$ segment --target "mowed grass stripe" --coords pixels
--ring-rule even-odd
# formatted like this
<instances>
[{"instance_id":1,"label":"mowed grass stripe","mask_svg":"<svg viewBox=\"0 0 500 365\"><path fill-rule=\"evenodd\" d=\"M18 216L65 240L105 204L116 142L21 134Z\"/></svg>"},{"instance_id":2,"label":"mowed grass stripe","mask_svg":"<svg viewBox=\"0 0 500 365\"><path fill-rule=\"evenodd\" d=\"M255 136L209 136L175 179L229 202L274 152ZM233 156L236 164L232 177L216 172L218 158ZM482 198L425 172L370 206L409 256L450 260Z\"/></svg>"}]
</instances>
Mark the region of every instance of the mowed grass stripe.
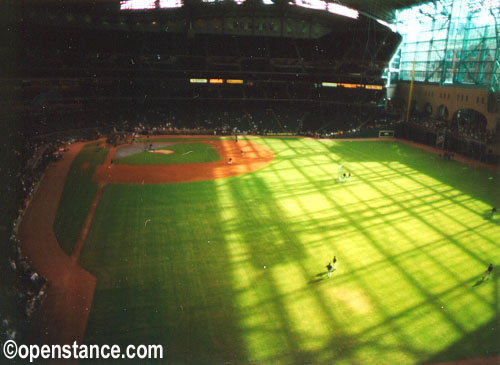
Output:
<instances>
[{"instance_id":1,"label":"mowed grass stripe","mask_svg":"<svg viewBox=\"0 0 500 365\"><path fill-rule=\"evenodd\" d=\"M474 286L489 262L500 263L500 221L487 219L486 212L499 202L498 173L469 168L408 146L390 142L343 142L300 139L258 139L275 153L275 160L266 168L246 175L204 182L160 185L106 185L80 261L98 280L85 341L89 343L163 343L168 359L181 362L220 362L271 361L313 363L328 361L338 363L414 363L460 359L498 354L498 299L496 293L497 279ZM334 254L339 258L338 268L331 279L325 278L326 265ZM352 173L351 181L341 184L336 181L340 164Z\"/></svg>"},{"instance_id":2,"label":"mowed grass stripe","mask_svg":"<svg viewBox=\"0 0 500 365\"><path fill-rule=\"evenodd\" d=\"M171 136L173 137L151 138L141 138L137 139L137 142L143 143L166 142L177 142L181 143L190 142L199 142L209 140L234 139L234 137L211 137L207 136L197 137L181 137Z\"/></svg>"},{"instance_id":3,"label":"mowed grass stripe","mask_svg":"<svg viewBox=\"0 0 500 365\"><path fill-rule=\"evenodd\" d=\"M191 163L212 162L220 160L220 156L212 146L201 143L184 143L182 144L173 144L157 150L170 150L174 152L171 154L161 154L150 151L146 151L124 157L119 158L114 161L115 164L146 165L169 164ZM155 142L153 140L149 142Z\"/></svg>"},{"instance_id":4,"label":"mowed grass stripe","mask_svg":"<svg viewBox=\"0 0 500 365\"><path fill-rule=\"evenodd\" d=\"M96 167L103 162L109 150L95 143L91 143L86 145L75 158L68 173L63 192L54 223L54 232L61 247L67 255L71 255L88 213L98 187L96 182L92 181L92 177Z\"/></svg>"},{"instance_id":5,"label":"mowed grass stripe","mask_svg":"<svg viewBox=\"0 0 500 365\"><path fill-rule=\"evenodd\" d=\"M179 184L159 186L160 190L153 186L143 186L146 190L137 190L137 186L106 186L90 235L94 236L95 231L107 231L99 240L88 239L81 263L90 270L99 274L103 279L99 281L96 293L103 293L104 311L97 310L92 312L93 320L89 322L88 338L90 342L102 340L100 327L103 321L114 322L108 318L108 311L113 312L120 326L127 327L128 321L152 324L146 332L141 331L130 337L130 331L135 330L135 325L128 331L119 331L112 339L117 343L150 343L154 340L164 344L171 349L170 356L183 360L185 353L174 349L190 348L201 356L210 356L210 348L215 343L221 343L214 348L225 349L230 357L233 347L238 348L231 337L234 329L224 336L220 336L220 330L237 321L231 317L231 306L226 303L229 282L219 278L224 268L224 254L217 249L226 245L218 233L221 227L216 223L217 206L213 204L206 190L211 183L207 182L186 191L178 190ZM99 251L107 246L105 255L96 262L86 254ZM133 298L120 296L118 288L125 288L125 293L133 293L134 288L140 288ZM211 211L205 219L194 222L199 212ZM107 230L102 224L118 225L118 236L115 230ZM114 277L123 265L128 268L122 277ZM158 216L157 209L171 211L167 216ZM118 211L122 213L104 218L100 214ZM131 205L135 207L135 214L127 214ZM137 312L129 312L130 307L143 308ZM114 332L112 326L105 331ZM200 235L204 237L203 242L199 242ZM198 340L191 343L193 336ZM147 290L149 295L142 295ZM202 306L204 311L197 311ZM106 262L115 263L110 266ZM217 319L208 320L212 316ZM196 325L204 322L204 326Z\"/></svg>"}]
</instances>

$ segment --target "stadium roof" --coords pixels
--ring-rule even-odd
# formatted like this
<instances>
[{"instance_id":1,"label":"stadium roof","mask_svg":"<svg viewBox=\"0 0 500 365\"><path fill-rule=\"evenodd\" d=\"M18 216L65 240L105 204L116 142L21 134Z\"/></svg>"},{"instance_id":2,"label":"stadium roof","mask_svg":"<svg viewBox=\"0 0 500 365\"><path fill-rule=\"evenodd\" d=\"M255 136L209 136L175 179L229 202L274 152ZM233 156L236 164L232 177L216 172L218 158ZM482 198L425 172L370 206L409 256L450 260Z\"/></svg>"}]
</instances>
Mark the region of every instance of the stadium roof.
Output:
<instances>
[{"instance_id":1,"label":"stadium roof","mask_svg":"<svg viewBox=\"0 0 500 365\"><path fill-rule=\"evenodd\" d=\"M379 19L391 22L395 19L395 10L410 7L419 4L431 2L428 0L341 0L339 1L333 0L333 2L337 2L348 7L353 8L366 15L375 17Z\"/></svg>"},{"instance_id":2,"label":"stadium roof","mask_svg":"<svg viewBox=\"0 0 500 365\"><path fill-rule=\"evenodd\" d=\"M369 16L384 20L391 23L395 17L395 10L406 8L419 4L430 2L433 0L328 0L328 1L346 6L357 10L363 14ZM119 3L121 0L64 0L64 2L60 0L28 0L24 3L30 2L36 4L50 3L54 4L58 4L64 7L65 5L70 6L73 4L80 4L78 5L86 4Z\"/></svg>"}]
</instances>

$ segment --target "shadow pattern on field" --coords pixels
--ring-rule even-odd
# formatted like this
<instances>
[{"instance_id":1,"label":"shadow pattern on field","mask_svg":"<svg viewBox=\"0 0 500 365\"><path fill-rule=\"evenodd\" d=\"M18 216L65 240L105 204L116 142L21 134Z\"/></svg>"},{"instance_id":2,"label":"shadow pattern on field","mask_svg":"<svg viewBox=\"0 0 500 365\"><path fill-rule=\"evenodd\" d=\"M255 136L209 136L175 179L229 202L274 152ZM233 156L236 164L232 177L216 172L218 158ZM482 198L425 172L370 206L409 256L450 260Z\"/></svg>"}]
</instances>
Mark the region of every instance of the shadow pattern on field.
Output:
<instances>
[{"instance_id":1,"label":"shadow pattern on field","mask_svg":"<svg viewBox=\"0 0 500 365\"><path fill-rule=\"evenodd\" d=\"M210 194L214 208L206 230L222 230L224 238L215 251L207 244L199 247L191 243L177 260L188 264L178 272L169 272L172 278L185 278L186 282L173 287L178 296L189 298L187 284L194 284L194 292L204 293L203 286L216 281L219 274L211 260L224 267L231 284L218 289L232 294L222 302L210 303L202 295L201 302L174 303L165 309L166 318L156 318L155 331L168 326L172 360L186 362L207 360L306 363L341 361L363 362L357 358L359 351L370 349L375 353L374 362L385 352L394 352L420 362L432 362L478 356L498 356L498 349L494 349L498 335L498 325L489 333L484 326L472 330L447 309L465 289L482 306L494 325L498 320L498 291L496 279L492 298L484 291L475 291L470 288L490 262L487 252L463 244L464 239L481 241L491 249L499 247L486 233L491 227L491 221L473 225L447 209L455 207L474 216L482 215L471 207L475 199L491 197L459 182L445 181L438 169L422 167L420 171L400 159L408 158L402 150L393 161L385 155L358 153L357 161L347 159L355 148L355 143L345 142L307 144L302 140L262 140L258 141L275 151L277 159L258 172L218 182L207 182L206 193ZM408 328L420 324L404 322L409 318L419 318L422 310L434 312L449 329L460 335L460 340L436 354L417 343ZM383 321L374 323L368 318L361 331L352 333L344 324L343 305L337 301L341 289L354 283ZM381 298L373 288L373 281L384 283L389 289L395 276L419 295L412 302L391 308L392 298ZM359 235L366 244L362 249L373 253L374 259L364 262L342 253L351 235ZM336 172L326 167L337 166L347 160L356 166L351 183L335 184ZM116 282L111 288L99 287L97 291L111 300L127 283L119 282L97 264L89 269ZM439 239L418 242L398 224L412 224L433 231ZM207 319L199 318L200 306L211 305L216 313L214 321L216 328L199 328ZM334 280L325 280L322 271L334 253L340 259ZM301 200L309 194L314 194L330 208L312 210ZM453 266L448 263L446 253L450 246L469 260ZM91 332L99 330L98 324L111 313L106 309L91 314ZM228 195L236 208L235 218L225 216L221 197ZM296 322L297 313L308 310L314 306L314 316L309 316L302 329ZM458 228L451 232L433 220L433 212L437 213ZM364 198L357 190L358 183L369 186L375 197ZM302 213L297 216L289 216L285 201L293 203ZM323 325L329 332L322 337L320 347L314 343L316 333ZM127 294L112 309L133 300L134 291L125 289ZM145 264L155 258L135 252L133 247L126 247ZM397 249L397 242L388 241L394 236L408 243L405 249ZM251 223L237 218L246 216L249 210L258 215ZM387 232L388 242L381 242L375 233L378 229ZM252 306L239 307L238 303L249 296L253 297ZM140 293L147 297L158 295L151 286ZM130 318L152 323L136 310ZM385 167L383 172L373 168L369 161L377 161ZM343 190L356 198L355 202L343 201ZM292 270L298 282L283 284ZM388 183L399 192L389 195L383 188ZM441 278L455 283L449 287L438 286ZM467 275L457 276L466 266L475 268ZM309 233L316 236L305 245L302 238ZM189 341L207 336L209 341L196 344ZM397 180L400 175L412 184L408 187ZM209 348L213 343L219 344L211 355ZM317 266L307 262L310 257L317 259ZM122 258L117 252L118 257L108 257L111 263ZM419 267L408 266L407 261L420 263ZM427 180L416 179L420 173L427 175ZM227 313L220 314L218 307L227 308ZM260 154L249 145L249 153ZM266 338L265 342L255 342L255 338ZM108 204L119 198L109 196ZM394 338L396 342L386 342L386 337ZM161 271L150 275L166 276ZM124 333L123 342L132 335ZM169 205L164 202L150 201L151 203ZM317 326L307 327L309 320ZM233 354L225 353L229 345ZM85 247L90 253L95 247ZM464 200L463 192L471 197ZM383 359L389 362L401 359Z\"/></svg>"},{"instance_id":2,"label":"shadow pattern on field","mask_svg":"<svg viewBox=\"0 0 500 365\"><path fill-rule=\"evenodd\" d=\"M365 293L370 296L373 302L386 319L382 326L389 328L400 337L400 347L421 359L427 358L430 354L426 354L425 350L414 347L411 338L405 336L397 324L398 320L413 311L417 311L421 306L430 305L437 312L441 311L443 316L450 325L463 334L464 342L467 337L468 332L463 324L456 321L454 317L446 311L442 311L444 298L452 296L455 290L462 290L472 278L466 282L459 282L455 288L450 288L442 292L431 291L420 283L410 272L407 268L401 267L399 262L401 255L415 254L422 255L424 260L432 262L443 269L442 274L455 278L455 274L429 251L427 247L415 243L413 252L402 252L394 256L371 236L370 230L374 224L359 225L358 221L348 218L352 215L357 213L336 202L329 195L323 194L322 198L334 205L346 221L345 225L352 227L365 236L367 240L376 251L387 259L382 262L371 264L370 269L376 272L378 266L387 262L398 271L401 276L421 293L425 301L394 316L385 313L384 306L375 296L370 295L369 284L358 282L360 286L365 287ZM366 174L359 178L361 182L370 184L374 190L389 199L391 203L386 208L397 207L401 210L409 211L411 218L430 228L480 264L478 268L478 276L489 260L464 246L452 235L446 232L431 221L422 218L421 208L425 208L430 204L420 195L414 195L412 191L402 186L399 186L412 204L405 206L398 200L392 198L374 184L373 178L380 182L401 175L412 180L424 190L428 190L434 196L441 196L443 201L447 201L451 204L460 206L474 214L481 214L473 211L461 201L455 199L448 194L425 182L415 180L412 176L411 168L406 171L394 170L393 176L380 176L379 172L371 170L369 165L361 163L362 168L373 176L366 178ZM317 161L311 161L309 166L303 162L299 165L295 163L293 158L288 158L289 170L297 171L302 174L302 179L313 186L313 190L320 193L326 191L323 185L328 179L319 183L309 177L306 171L308 167L323 169ZM382 220L383 224L390 227L409 242L413 239L404 232L391 224L393 219L390 213L386 216L378 214L369 218L374 221ZM487 225L475 226L465 226L463 233L472 234L498 248L498 244L489 239L486 235L482 234L482 230L487 228ZM349 262L350 258L343 257L342 263L347 269L348 274L341 275L343 280L360 280L353 277L358 271L367 269ZM459 353L458 358L474 355L487 356L498 355L498 350L492 352L482 351L485 347L477 343L478 347L468 346L468 350L477 349L473 351ZM264 190L270 201L276 201L285 197L280 195L280 189L266 188L265 184L260 180L260 189ZM498 295L494 295L494 302L488 301L481 294L472 294L477 296L478 300L483 301L498 315ZM277 161L269 167L267 171L274 170L277 175L283 175L284 171L277 166L284 161L277 152ZM330 155L332 149L325 146L324 155L320 153L310 153L305 159L323 158ZM364 347L363 338L372 331L369 329L356 337L357 347ZM373 209L369 201L364 201L363 197L359 197L359 201L364 202L365 208L360 209L359 214ZM440 210L440 213L463 227L463 223L451 214ZM294 227L293 224L287 232L282 232L283 236L290 238L293 243ZM283 195L291 187L285 179L281 181ZM334 148L336 153L342 157L336 161L330 157L332 163L337 164L341 163L344 159L341 152ZM491 348L498 331L490 335L487 347ZM337 354L336 359L348 359L351 353L347 350L346 354ZM293 145L284 141L287 146L283 151L288 154L294 149ZM355 187L346 186L350 193L355 195ZM321 223L311 228L312 232L320 227L325 228ZM324 170L325 176L332 176L335 172ZM328 224L331 231L338 227L334 224ZM292 257L299 262L302 253ZM430 175L434 175L438 171L424 171ZM292 190L301 191L299 183ZM328 323L332 323L326 314L322 313ZM427 212L441 207L428 207ZM377 159L374 155L370 155L369 160ZM332 346L338 346L338 342L332 341ZM284 214L280 211L274 211L273 214ZM315 221L314 216L310 216L308 220ZM435 246L439 242L426 244ZM393 180L392 184L398 186L397 182ZM469 187L465 191L473 193ZM421 201L421 205L413 203ZM318 298L318 302L322 302L322 298ZM335 249L334 243L331 249ZM305 206L303 212L307 211ZM305 277L310 276L304 273ZM473 340L473 336L468 340ZM303 154L299 155L304 158Z\"/></svg>"},{"instance_id":3,"label":"shadow pattern on field","mask_svg":"<svg viewBox=\"0 0 500 365\"><path fill-rule=\"evenodd\" d=\"M83 249L80 262L88 270L97 275L97 283L94 302L85 339L86 344L105 344L110 342L125 346L129 344L162 344L164 348L164 360L173 363L233 363L247 357L243 343L236 326L238 319L237 307L232 297L224 294L232 292L229 283L223 279L227 270L232 264L223 248L231 244L229 240L213 240L215 233L223 229L224 221L213 197L216 189L214 180L196 183L201 193L195 197L187 184L143 185L139 186L120 184L106 186L88 239ZM172 209L173 201L183 207L172 219L159 221L154 211ZM106 227L111 221L120 234L119 240ZM205 219L196 219L208 210ZM200 243L197 231L204 238ZM135 215L128 214L132 210L136 210Z\"/></svg>"}]
</instances>

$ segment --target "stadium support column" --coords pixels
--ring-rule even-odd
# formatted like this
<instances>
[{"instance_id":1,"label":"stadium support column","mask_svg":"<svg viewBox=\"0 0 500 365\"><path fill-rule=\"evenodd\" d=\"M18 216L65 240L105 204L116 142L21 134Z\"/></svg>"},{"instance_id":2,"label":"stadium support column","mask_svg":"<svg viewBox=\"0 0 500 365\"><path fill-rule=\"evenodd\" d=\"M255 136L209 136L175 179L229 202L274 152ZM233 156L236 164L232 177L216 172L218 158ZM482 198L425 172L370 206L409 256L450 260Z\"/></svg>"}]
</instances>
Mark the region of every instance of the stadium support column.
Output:
<instances>
[{"instance_id":1,"label":"stadium support column","mask_svg":"<svg viewBox=\"0 0 500 365\"><path fill-rule=\"evenodd\" d=\"M490 8L490 12L494 19L495 34L496 46L495 54L493 62L493 67L490 84L488 100L488 111L494 113L500 111L500 25L498 19L500 15L500 12L497 8L496 11Z\"/></svg>"},{"instance_id":2,"label":"stadium support column","mask_svg":"<svg viewBox=\"0 0 500 365\"><path fill-rule=\"evenodd\" d=\"M409 119L411 103L413 90L414 80L415 73L416 59L414 59L412 69L411 80L409 92L407 110L406 119L406 123L408 123Z\"/></svg>"},{"instance_id":3,"label":"stadium support column","mask_svg":"<svg viewBox=\"0 0 500 365\"><path fill-rule=\"evenodd\" d=\"M458 58L458 63L456 67L456 71L453 75L453 84L461 84L466 80L466 75L474 77L474 81L477 85L477 72L472 72L469 70L470 54L470 50L472 49L470 45L472 42L469 41L470 37L471 29L474 25L472 21L472 13L468 12L466 20L466 25L463 34L462 46Z\"/></svg>"},{"instance_id":4,"label":"stadium support column","mask_svg":"<svg viewBox=\"0 0 500 365\"><path fill-rule=\"evenodd\" d=\"M430 77L435 75L434 74L435 70L430 70L433 58L432 57L433 52L435 45L435 41L434 36L436 28L436 18L434 15L432 18L432 25L431 32L432 36L429 42L429 47L428 47L426 64L425 69L425 82L429 82Z\"/></svg>"},{"instance_id":5,"label":"stadium support column","mask_svg":"<svg viewBox=\"0 0 500 365\"><path fill-rule=\"evenodd\" d=\"M446 75L447 63L446 61L449 44L451 35L452 34L451 29L452 20L451 15L451 10L450 8L450 13L446 31L447 33L445 40L445 44L443 49L443 53L441 63L440 69L441 69L440 81L440 85L444 84L446 80Z\"/></svg>"}]
</instances>

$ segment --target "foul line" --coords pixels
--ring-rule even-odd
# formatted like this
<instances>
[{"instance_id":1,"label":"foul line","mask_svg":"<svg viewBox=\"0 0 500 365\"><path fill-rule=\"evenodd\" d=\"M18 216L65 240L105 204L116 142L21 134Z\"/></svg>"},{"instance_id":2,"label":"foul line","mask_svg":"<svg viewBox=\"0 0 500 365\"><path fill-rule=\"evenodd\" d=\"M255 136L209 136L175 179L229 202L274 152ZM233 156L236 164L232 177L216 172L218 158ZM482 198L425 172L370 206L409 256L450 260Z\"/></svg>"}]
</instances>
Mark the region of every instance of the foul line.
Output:
<instances>
[{"instance_id":1,"label":"foul line","mask_svg":"<svg viewBox=\"0 0 500 365\"><path fill-rule=\"evenodd\" d=\"M72 261L76 263L80 257L81 251L88 235L89 230L93 220L97 207L102 196L102 192L104 187L107 183L99 183L97 192L94 197L93 201L86 219L79 236L77 240L71 257Z\"/></svg>"}]
</instances>

